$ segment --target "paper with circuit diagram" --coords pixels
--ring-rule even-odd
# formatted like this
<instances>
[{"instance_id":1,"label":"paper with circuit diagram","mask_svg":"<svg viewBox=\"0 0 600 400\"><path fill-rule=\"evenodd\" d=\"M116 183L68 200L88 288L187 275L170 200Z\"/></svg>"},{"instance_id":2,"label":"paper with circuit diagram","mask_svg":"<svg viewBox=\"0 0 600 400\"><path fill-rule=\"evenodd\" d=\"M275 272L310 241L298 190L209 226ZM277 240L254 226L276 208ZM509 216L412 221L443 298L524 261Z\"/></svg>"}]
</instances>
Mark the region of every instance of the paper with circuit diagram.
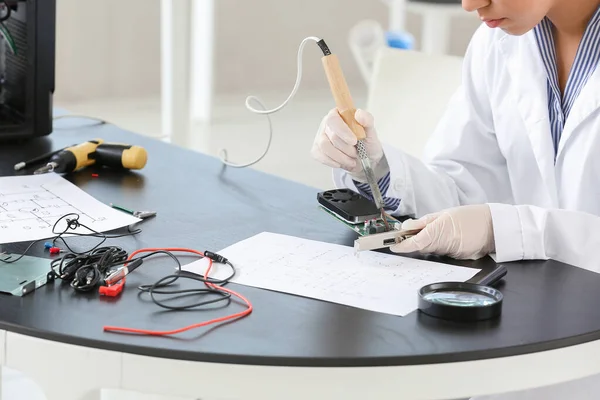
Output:
<instances>
[{"instance_id":1,"label":"paper with circuit diagram","mask_svg":"<svg viewBox=\"0 0 600 400\"><path fill-rule=\"evenodd\" d=\"M54 237L66 229L66 218L61 219L59 224L55 225L60 218L70 213L72 218L78 216L80 223L98 232L104 232L133 224L141 220L107 206L59 175L51 173L50 174L7 177L0 177L0 243L6 243L30 241ZM73 232L84 234L91 234L89 230L80 227Z\"/></svg>"}]
</instances>

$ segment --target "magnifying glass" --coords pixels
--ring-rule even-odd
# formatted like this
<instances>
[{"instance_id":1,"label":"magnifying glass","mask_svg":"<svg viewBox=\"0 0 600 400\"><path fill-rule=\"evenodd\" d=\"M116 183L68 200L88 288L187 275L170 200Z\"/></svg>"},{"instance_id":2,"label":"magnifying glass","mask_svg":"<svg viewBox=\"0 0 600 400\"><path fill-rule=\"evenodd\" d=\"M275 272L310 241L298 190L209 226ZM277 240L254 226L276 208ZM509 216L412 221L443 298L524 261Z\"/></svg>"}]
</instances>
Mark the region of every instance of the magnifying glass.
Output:
<instances>
[{"instance_id":1,"label":"magnifying glass","mask_svg":"<svg viewBox=\"0 0 600 400\"><path fill-rule=\"evenodd\" d=\"M444 319L459 321L480 321L498 317L501 313L503 296L500 291L492 287L500 281L507 273L506 267L500 265L490 273L476 283L462 282L446 282L429 284L421 288L418 293L418 305L420 311L431 316Z\"/></svg>"}]
</instances>

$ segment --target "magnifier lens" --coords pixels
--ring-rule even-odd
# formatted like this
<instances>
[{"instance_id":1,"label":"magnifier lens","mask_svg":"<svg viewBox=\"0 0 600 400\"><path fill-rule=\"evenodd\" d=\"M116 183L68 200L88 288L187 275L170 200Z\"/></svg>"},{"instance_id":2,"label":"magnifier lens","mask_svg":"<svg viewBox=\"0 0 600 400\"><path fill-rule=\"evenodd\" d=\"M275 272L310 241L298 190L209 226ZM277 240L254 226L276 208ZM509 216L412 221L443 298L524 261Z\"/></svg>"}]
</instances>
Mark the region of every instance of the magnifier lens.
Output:
<instances>
[{"instance_id":1,"label":"magnifier lens","mask_svg":"<svg viewBox=\"0 0 600 400\"><path fill-rule=\"evenodd\" d=\"M480 321L497 317L501 314L503 295L496 289L483 285L464 282L442 282L426 285L420 289L418 295L419 310L424 313L439 318L460 321Z\"/></svg>"},{"instance_id":2,"label":"magnifier lens","mask_svg":"<svg viewBox=\"0 0 600 400\"><path fill-rule=\"evenodd\" d=\"M465 291L460 291L456 290L454 291L442 291L426 293L423 297L424 299L433 303L461 307L478 307L487 306L495 303L497 301L483 294Z\"/></svg>"}]
</instances>

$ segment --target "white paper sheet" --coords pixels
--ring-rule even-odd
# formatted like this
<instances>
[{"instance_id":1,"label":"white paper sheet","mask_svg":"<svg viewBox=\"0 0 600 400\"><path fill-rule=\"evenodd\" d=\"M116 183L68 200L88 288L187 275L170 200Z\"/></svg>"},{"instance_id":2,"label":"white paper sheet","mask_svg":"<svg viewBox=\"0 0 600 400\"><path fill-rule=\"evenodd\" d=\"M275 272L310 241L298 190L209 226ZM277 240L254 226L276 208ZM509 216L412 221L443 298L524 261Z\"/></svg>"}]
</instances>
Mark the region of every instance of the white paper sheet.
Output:
<instances>
[{"instance_id":1,"label":"white paper sheet","mask_svg":"<svg viewBox=\"0 0 600 400\"><path fill-rule=\"evenodd\" d=\"M217 252L230 260L236 268L237 273L232 282L266 289L309 297L369 310L396 315L403 316L418 308L417 292L425 284L448 281L466 281L476 275L480 270L373 252L362 252L356 257L353 248L345 246L303 239L295 237L264 232ZM204 275L207 265L207 260L202 260L183 266L184 270ZM229 267L215 264L210 276L220 279L225 278L231 271Z\"/></svg>"},{"instance_id":2,"label":"white paper sheet","mask_svg":"<svg viewBox=\"0 0 600 400\"><path fill-rule=\"evenodd\" d=\"M99 232L120 228L141 221L131 215L122 212L100 202L57 174L50 174L9 177L0 177L0 243L6 243L35 240L53 237L52 228L59 218L69 213L79 214L79 222ZM67 223L63 220L58 224L56 229L61 231L65 229ZM81 228L75 232L89 234L88 230Z\"/></svg>"}]
</instances>

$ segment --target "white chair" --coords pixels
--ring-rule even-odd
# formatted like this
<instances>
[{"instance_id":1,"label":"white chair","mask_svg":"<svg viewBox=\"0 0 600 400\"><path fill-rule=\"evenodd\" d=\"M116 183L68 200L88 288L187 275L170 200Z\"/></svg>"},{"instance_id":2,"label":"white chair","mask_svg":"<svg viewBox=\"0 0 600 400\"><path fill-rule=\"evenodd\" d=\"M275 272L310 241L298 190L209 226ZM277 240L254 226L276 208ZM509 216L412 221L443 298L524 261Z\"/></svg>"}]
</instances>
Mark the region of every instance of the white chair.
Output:
<instances>
[{"instance_id":1,"label":"white chair","mask_svg":"<svg viewBox=\"0 0 600 400\"><path fill-rule=\"evenodd\" d=\"M367 85L370 85L373 71L373 63L378 51L382 48L387 46L385 33L380 23L374 20L364 20L359 22L350 29L348 44L356 62L360 72Z\"/></svg>"},{"instance_id":2,"label":"white chair","mask_svg":"<svg viewBox=\"0 0 600 400\"><path fill-rule=\"evenodd\" d=\"M443 55L430 55L414 51L401 50L385 47L377 53L369 90L367 108L375 117L376 127L381 140L416 157L421 157L425 145L444 112L451 97L459 86L461 82L462 57Z\"/></svg>"}]
</instances>

